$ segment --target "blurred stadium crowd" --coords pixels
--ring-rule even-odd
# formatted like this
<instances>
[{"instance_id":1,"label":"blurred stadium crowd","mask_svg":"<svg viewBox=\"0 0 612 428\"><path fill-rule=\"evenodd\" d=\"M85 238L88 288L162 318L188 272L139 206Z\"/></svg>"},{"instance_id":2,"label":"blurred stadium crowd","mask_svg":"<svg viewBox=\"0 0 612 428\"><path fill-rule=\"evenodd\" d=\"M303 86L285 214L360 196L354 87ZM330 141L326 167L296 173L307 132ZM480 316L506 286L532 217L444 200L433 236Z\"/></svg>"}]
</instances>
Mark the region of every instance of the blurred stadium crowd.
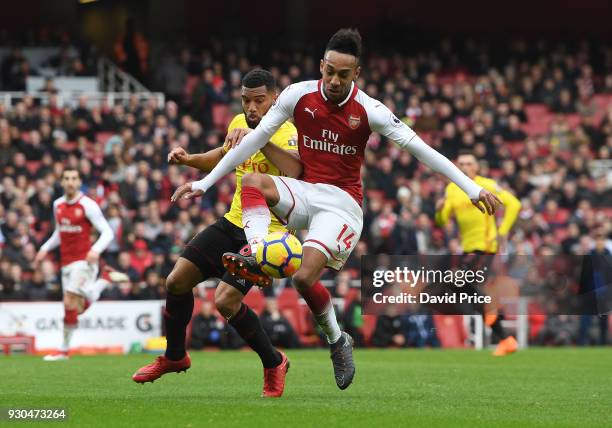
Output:
<instances>
[{"instance_id":1,"label":"blurred stadium crowd","mask_svg":"<svg viewBox=\"0 0 612 428\"><path fill-rule=\"evenodd\" d=\"M135 95L128 103L93 105L83 96L75 106L61 105L51 85L40 90L49 94L46 103L29 95L10 106L0 102L0 300L33 300L60 299L61 293L56 263L47 260L36 270L32 261L40 244L52 233L52 201L61 195L58 176L65 165L80 168L85 192L100 203L117 237L103 256L103 262L127 273L132 281L105 290L103 299L147 299L164 297L164 280L187 240L227 211L233 195L234 177L229 176L199 200L169 205L169 196L178 185L201 176L198 172L166 164L169 149L179 145L194 153L217 147L223 142L225 126L240 109L240 76L257 65L273 71L281 89L294 82L319 77L318 56L297 50L268 50L265 62L253 54L265 50L244 40L223 43L214 41L208 50L174 49L156 59L147 80L168 96L164 106L152 99L141 102ZM504 249L513 254L585 254L612 249L612 47L585 41L574 44L512 41L500 47L470 40L457 47L446 39L429 52L406 54L367 49L358 86L380 100L436 148L452 160L461 149L472 149L481 162L481 175L492 177L522 200L523 208ZM410 254L461 253L456 227L436 228L433 222L436 201L443 196L446 181L376 134L371 135L362 176L366 190L364 231L343 275L325 275L337 285L358 278L360 255L377 253ZM15 89L13 71L28 68L16 50L2 60L2 88Z\"/></svg>"},{"instance_id":2,"label":"blurred stadium crowd","mask_svg":"<svg viewBox=\"0 0 612 428\"><path fill-rule=\"evenodd\" d=\"M61 28L44 26L36 30L25 31L18 34L9 32L5 30L0 30L0 47L4 48L1 60L0 71L0 91L25 91L27 87L27 78L33 76L94 76L97 71L97 50L94 44L78 42L71 39L69 34ZM44 48L57 48L56 52L39 64L32 65L22 50L27 47ZM50 86L40 89L53 92L57 90Z\"/></svg>"}]
</instances>

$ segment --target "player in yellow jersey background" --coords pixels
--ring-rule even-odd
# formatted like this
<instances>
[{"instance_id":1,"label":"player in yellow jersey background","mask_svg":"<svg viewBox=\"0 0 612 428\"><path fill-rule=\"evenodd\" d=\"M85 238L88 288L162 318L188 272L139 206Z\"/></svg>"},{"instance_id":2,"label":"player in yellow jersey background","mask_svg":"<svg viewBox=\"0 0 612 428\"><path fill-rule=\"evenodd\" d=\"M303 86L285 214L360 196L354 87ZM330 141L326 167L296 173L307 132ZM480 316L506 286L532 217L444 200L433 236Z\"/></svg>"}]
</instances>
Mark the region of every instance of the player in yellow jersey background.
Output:
<instances>
[{"instance_id":1,"label":"player in yellow jersey background","mask_svg":"<svg viewBox=\"0 0 612 428\"><path fill-rule=\"evenodd\" d=\"M292 123L286 121L272 137L268 144L244 163L236 168L237 186L230 210L225 216L195 236L186 246L166 281L168 291L164 316L167 336L167 347L165 355L159 356L152 364L142 367L132 377L134 381L141 383L154 381L165 373L184 371L191 366L190 356L185 352L185 332L192 315L194 302L192 287L209 278L221 278L215 294L215 303L218 309L243 339L260 357L264 370L263 396L278 397L283 393L288 361L285 355L273 347L257 316L242 300L254 284L226 273L221 261L223 253L240 251L247 243L242 225L242 216L240 194L242 176L246 173L256 172L297 177L302 174L302 166L297 153L297 132ZM229 125L227 141L238 134L247 133L256 126L273 104L277 96L276 83L270 72L263 70L253 70L245 75L242 82L242 105L244 113L236 116ZM202 154L189 154L182 148L174 148L168 156L170 163L190 166L205 172L210 172L230 148L229 143ZM270 231L285 230L279 222L273 220Z\"/></svg>"},{"instance_id":2,"label":"player in yellow jersey background","mask_svg":"<svg viewBox=\"0 0 612 428\"><path fill-rule=\"evenodd\" d=\"M444 198L437 202L435 219L438 226L445 226L454 217L458 226L463 251L467 254L479 254L492 255L504 249L508 234L517 218L521 208L521 203L512 193L507 190L500 188L494 180L478 175L478 161L473 153L461 151L456 162L461 170L478 184L496 195L504 203L504 215L498 227L496 216L486 216L472 204L470 200L454 182L447 185ZM494 353L497 356L503 356L516 351L518 346L514 337L507 334L501 323L503 316L496 311L484 314L485 322L493 331L500 341Z\"/></svg>"},{"instance_id":3,"label":"player in yellow jersey background","mask_svg":"<svg viewBox=\"0 0 612 428\"><path fill-rule=\"evenodd\" d=\"M462 152L457 159L458 167L479 185L495 194L504 203L504 212L502 220L498 228L496 217L483 215L472 203L465 193L455 183L449 183L446 188L445 197L436 204L436 225L445 226L454 215L459 229L463 251L467 253L480 252L488 254L493 254L497 253L501 243L505 243L506 238L518 216L521 206L520 201L510 192L499 187L493 179L483 177L478 174L478 165L476 157L470 152Z\"/></svg>"},{"instance_id":4,"label":"player in yellow jersey background","mask_svg":"<svg viewBox=\"0 0 612 428\"><path fill-rule=\"evenodd\" d=\"M274 175L284 175L275 164L268 160L260 150L248 160L236 168L236 189L233 198L230 210L225 214L225 218L242 229L241 181L243 174L248 173L259 172ZM284 150L297 152L297 131L294 125L290 122L285 122L275 134L271 138L270 142ZM245 113L235 116L228 127L228 134L231 134L235 129L244 132L251 129L247 122ZM281 231L286 229L274 215L272 219L269 231Z\"/></svg>"}]
</instances>

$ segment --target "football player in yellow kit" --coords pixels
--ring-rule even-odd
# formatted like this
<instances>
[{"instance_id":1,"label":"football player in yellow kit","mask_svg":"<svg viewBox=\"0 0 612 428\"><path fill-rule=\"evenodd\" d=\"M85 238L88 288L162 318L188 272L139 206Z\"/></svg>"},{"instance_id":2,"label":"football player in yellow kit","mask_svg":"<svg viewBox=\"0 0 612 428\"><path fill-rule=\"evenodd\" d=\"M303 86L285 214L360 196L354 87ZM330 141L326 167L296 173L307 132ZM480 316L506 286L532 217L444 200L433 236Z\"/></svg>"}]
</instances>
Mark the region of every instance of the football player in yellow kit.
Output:
<instances>
[{"instance_id":1,"label":"football player in yellow kit","mask_svg":"<svg viewBox=\"0 0 612 428\"><path fill-rule=\"evenodd\" d=\"M498 228L495 216L486 216L476 209L467 196L455 183L449 183L446 188L445 198L439 200L436 206L436 225L445 226L450 220L454 216L459 229L463 251L467 254L487 254L492 255L503 249L508 234L518 216L522 204L512 193L499 187L493 179L483 177L478 174L478 163L476 157L470 152L461 152L458 157L457 162L460 169L479 185L496 195L504 203L504 216ZM518 347L515 338L507 334L501 324L501 316L497 313L487 313L484 317L486 323L500 339L500 341L493 355L502 356L515 352Z\"/></svg>"},{"instance_id":2,"label":"football player in yellow kit","mask_svg":"<svg viewBox=\"0 0 612 428\"><path fill-rule=\"evenodd\" d=\"M133 380L140 383L152 382L166 373L185 371L190 367L190 358L185 349L185 332L192 315L194 301L192 288L207 278L217 277L222 279L216 290L215 301L217 308L250 347L260 356L264 369L264 385L262 395L266 397L278 397L282 395L289 363L285 354L273 347L256 314L241 301L254 284L227 273L222 264L222 254L229 251L237 252L247 244L242 224L241 191L241 179L244 174L255 172L296 177L303 172L296 145L297 132L293 124L286 121L271 138L269 144L236 168L236 190L229 212L215 223L196 235L187 245L167 279L167 298L164 316L167 333L167 348L165 354L158 357L152 364L142 367L132 376ZM275 80L269 71L253 70L245 75L242 82L242 104L244 113L235 116L228 128L228 137L254 129L273 104L277 96ZM187 165L208 173L230 149L229 144L202 154L188 154L181 148L175 148L169 155L169 163ZM270 226L270 231L285 231L285 227L274 218Z\"/></svg>"}]
</instances>

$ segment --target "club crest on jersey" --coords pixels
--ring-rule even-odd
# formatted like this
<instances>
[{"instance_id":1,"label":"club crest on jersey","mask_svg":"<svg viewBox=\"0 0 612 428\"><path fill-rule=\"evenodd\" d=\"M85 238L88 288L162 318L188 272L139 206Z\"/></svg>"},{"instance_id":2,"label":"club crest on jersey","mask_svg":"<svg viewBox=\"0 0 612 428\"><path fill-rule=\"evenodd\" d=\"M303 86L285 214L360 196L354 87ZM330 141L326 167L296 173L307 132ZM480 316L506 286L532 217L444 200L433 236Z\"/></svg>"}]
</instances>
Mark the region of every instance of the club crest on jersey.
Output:
<instances>
[{"instance_id":1,"label":"club crest on jersey","mask_svg":"<svg viewBox=\"0 0 612 428\"><path fill-rule=\"evenodd\" d=\"M81 217L83 214L82 210L78 208L75 211L75 216L77 217Z\"/></svg>"},{"instance_id":2,"label":"club crest on jersey","mask_svg":"<svg viewBox=\"0 0 612 428\"><path fill-rule=\"evenodd\" d=\"M360 125L360 118L361 117L350 114L348 120L348 124L351 129L357 129Z\"/></svg>"}]
</instances>

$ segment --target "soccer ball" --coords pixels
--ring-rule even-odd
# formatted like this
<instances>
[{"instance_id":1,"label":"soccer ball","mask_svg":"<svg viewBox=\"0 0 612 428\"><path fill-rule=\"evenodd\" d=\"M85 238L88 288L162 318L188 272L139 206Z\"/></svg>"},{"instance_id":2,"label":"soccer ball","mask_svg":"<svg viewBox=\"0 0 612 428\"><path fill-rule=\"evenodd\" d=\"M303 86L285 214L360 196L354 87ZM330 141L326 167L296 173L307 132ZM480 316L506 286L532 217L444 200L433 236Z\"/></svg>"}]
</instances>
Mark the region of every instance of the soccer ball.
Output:
<instances>
[{"instance_id":1,"label":"soccer ball","mask_svg":"<svg viewBox=\"0 0 612 428\"><path fill-rule=\"evenodd\" d=\"M282 278L292 276L299 268L302 261L302 246L299 240L293 235L288 232L272 232L266 236L257 248L256 259L263 272L272 277L277 278Z\"/></svg>"}]
</instances>

